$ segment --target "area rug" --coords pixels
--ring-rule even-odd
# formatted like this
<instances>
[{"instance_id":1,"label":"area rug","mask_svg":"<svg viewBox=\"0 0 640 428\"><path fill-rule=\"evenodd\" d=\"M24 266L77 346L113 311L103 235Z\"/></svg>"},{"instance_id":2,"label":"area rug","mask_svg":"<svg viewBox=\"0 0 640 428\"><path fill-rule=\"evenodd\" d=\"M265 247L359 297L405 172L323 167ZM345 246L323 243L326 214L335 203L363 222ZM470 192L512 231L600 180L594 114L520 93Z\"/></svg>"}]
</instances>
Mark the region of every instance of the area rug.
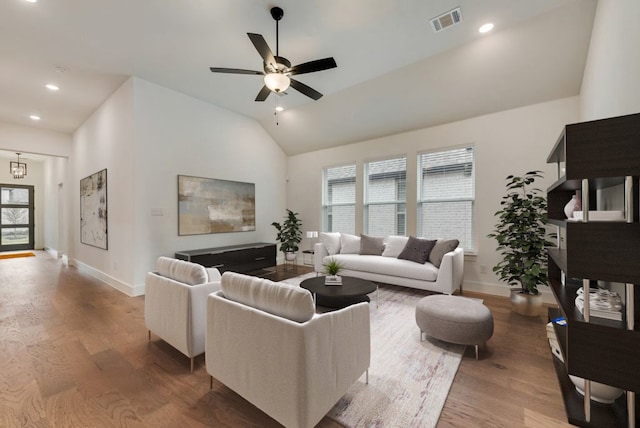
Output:
<instances>
[{"instance_id":1,"label":"area rug","mask_svg":"<svg viewBox=\"0 0 640 428\"><path fill-rule=\"evenodd\" d=\"M4 254L0 254L0 259L20 258L21 257L32 257L36 255L32 252L26 252L22 253L18 253Z\"/></svg>"},{"instance_id":2,"label":"area rug","mask_svg":"<svg viewBox=\"0 0 640 428\"><path fill-rule=\"evenodd\" d=\"M431 339L420 341L420 333L415 321L415 305L426 294L419 291L400 287L382 285L379 289L379 307L375 307L375 295L371 294L372 302L370 306L371 322L371 363L369 371L369 385L365 384L363 380L355 383L327 415L347 427L435 427L460 364L465 347ZM282 281L297 286L303 280L316 275L311 273Z\"/></svg>"}]
</instances>

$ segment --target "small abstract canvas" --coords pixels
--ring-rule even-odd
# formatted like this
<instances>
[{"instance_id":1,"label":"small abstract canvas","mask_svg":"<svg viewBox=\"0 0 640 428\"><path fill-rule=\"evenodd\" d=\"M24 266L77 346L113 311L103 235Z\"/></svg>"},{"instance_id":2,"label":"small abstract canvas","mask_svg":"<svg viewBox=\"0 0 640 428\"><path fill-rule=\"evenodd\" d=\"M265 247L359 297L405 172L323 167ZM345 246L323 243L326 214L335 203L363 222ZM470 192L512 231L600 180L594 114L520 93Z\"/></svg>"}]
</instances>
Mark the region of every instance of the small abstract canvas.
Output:
<instances>
[{"instance_id":1,"label":"small abstract canvas","mask_svg":"<svg viewBox=\"0 0 640 428\"><path fill-rule=\"evenodd\" d=\"M80 180L80 215L81 243L108 250L107 193L107 169L104 169Z\"/></svg>"},{"instance_id":2,"label":"small abstract canvas","mask_svg":"<svg viewBox=\"0 0 640 428\"><path fill-rule=\"evenodd\" d=\"M228 232L255 231L255 183L249 183L207 178L178 175L178 235L185 235L206 234Z\"/></svg>"}]
</instances>

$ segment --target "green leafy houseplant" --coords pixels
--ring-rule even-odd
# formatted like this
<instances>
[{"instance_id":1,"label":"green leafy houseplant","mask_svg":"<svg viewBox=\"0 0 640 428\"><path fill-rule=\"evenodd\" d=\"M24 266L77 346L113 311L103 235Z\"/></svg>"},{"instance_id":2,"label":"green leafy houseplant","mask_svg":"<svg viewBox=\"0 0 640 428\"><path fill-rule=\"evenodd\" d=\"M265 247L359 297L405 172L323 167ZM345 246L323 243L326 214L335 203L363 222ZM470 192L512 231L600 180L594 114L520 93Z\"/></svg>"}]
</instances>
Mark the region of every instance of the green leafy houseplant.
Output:
<instances>
[{"instance_id":1,"label":"green leafy houseplant","mask_svg":"<svg viewBox=\"0 0 640 428\"><path fill-rule=\"evenodd\" d=\"M344 266L340 263L334 258L330 258L328 262L323 265L327 273L332 276L336 276L343 267Z\"/></svg>"},{"instance_id":2,"label":"green leafy houseplant","mask_svg":"<svg viewBox=\"0 0 640 428\"><path fill-rule=\"evenodd\" d=\"M280 242L280 251L287 253L296 253L299 249L298 245L302 239L302 230L301 232L302 223L298 216L299 214L287 209L287 215L283 223L273 222L272 225L277 229L277 235L276 239Z\"/></svg>"},{"instance_id":3,"label":"green leafy houseplant","mask_svg":"<svg viewBox=\"0 0 640 428\"><path fill-rule=\"evenodd\" d=\"M501 280L505 281L512 286L521 286L522 293L535 295L539 294L538 285L547 285L547 259L545 247L554 244L546 240L547 232L545 226L547 222L547 201L541 194L542 190L532 187L535 179L542 178L541 171L529 171L522 177L510 175L507 178L507 193L502 199L501 204L502 208L494 214L499 219L494 231L488 237L495 238L498 243L497 249L501 254L503 258L492 270L499 275Z\"/></svg>"}]
</instances>

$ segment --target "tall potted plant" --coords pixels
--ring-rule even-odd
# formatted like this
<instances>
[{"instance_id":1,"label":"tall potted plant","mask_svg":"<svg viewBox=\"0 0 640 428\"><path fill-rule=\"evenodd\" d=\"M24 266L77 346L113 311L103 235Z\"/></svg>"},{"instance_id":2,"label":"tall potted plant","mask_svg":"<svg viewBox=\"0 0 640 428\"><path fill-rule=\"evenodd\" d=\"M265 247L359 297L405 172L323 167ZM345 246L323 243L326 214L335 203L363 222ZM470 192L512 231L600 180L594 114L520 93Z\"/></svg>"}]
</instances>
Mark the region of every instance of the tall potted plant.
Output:
<instances>
[{"instance_id":1,"label":"tall potted plant","mask_svg":"<svg viewBox=\"0 0 640 428\"><path fill-rule=\"evenodd\" d=\"M302 230L301 232L302 223L298 216L299 214L287 209L287 215L283 223L273 222L272 225L277 229L277 235L276 239L280 242L280 250L284 253L287 260L295 260L295 254L299 249L298 245L302 239Z\"/></svg>"},{"instance_id":2,"label":"tall potted plant","mask_svg":"<svg viewBox=\"0 0 640 428\"><path fill-rule=\"evenodd\" d=\"M542 297L538 289L538 285L548 285L546 246L554 245L546 239L547 233L545 226L547 222L547 202L540 189L533 187L535 179L542 178L541 171L529 171L522 177L510 175L506 178L507 194L502 197L501 209L494 214L498 219L495 230L487 236L495 239L499 243L497 248L503 259L493 268L494 272L511 286L520 287L511 291L512 309L518 313L531 316L539 315L542 309Z\"/></svg>"}]
</instances>

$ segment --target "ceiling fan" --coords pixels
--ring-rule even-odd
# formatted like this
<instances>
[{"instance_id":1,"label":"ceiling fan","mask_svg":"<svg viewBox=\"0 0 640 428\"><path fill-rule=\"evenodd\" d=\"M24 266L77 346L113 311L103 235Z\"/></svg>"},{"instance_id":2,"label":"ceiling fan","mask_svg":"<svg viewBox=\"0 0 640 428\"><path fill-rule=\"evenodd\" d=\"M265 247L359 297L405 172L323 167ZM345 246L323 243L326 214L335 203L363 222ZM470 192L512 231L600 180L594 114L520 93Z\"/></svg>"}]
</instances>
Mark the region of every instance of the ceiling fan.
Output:
<instances>
[{"instance_id":1,"label":"ceiling fan","mask_svg":"<svg viewBox=\"0 0 640 428\"><path fill-rule=\"evenodd\" d=\"M282 94L290 86L310 98L317 100L323 96L320 92L290 77L291 76L315 72L338 67L333 57L310 61L292 67L290 61L283 57L279 56L279 42L278 23L282 18L285 12L279 7L273 7L270 11L273 18L276 22L276 55L274 55L261 34L247 33L251 41L263 60L263 71L257 71L241 69L210 67L211 72L221 73L263 75L265 84L256 97L254 101L265 101L271 92Z\"/></svg>"}]
</instances>

